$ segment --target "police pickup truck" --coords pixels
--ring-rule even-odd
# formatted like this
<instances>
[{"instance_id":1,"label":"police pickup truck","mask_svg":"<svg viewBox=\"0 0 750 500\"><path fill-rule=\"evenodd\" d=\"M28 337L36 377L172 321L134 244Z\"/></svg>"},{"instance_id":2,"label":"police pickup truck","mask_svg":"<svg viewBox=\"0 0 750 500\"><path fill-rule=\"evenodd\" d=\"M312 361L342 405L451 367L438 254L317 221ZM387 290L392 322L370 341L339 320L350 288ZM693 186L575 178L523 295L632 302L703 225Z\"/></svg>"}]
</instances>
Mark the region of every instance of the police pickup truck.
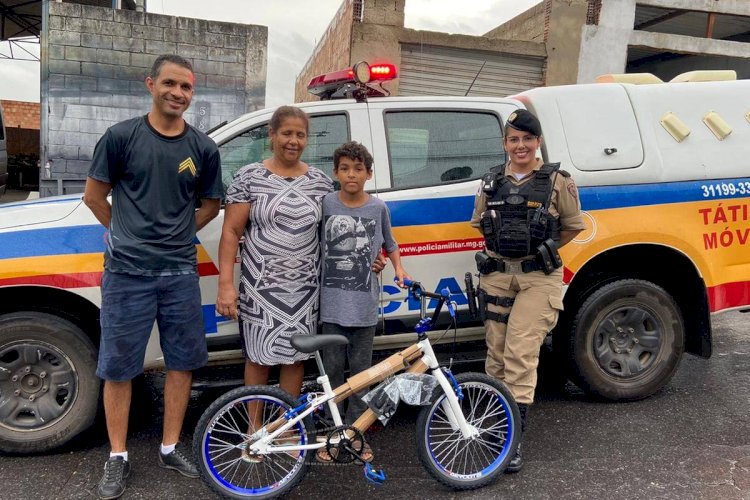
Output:
<instances>
[{"instance_id":1,"label":"police pickup truck","mask_svg":"<svg viewBox=\"0 0 750 500\"><path fill-rule=\"evenodd\" d=\"M642 399L663 387L673 374L684 351L707 358L711 352L711 314L750 305L749 213L750 197L746 147L750 140L750 81L708 81L705 73L686 74L678 82L639 84L614 82L531 89L511 98L455 97L381 97L377 87L396 75L394 66L358 67L313 78L310 89L324 100L299 105L310 115L310 138L303 160L330 173L334 148L351 139L365 144L375 157L374 175L365 188L388 203L406 269L432 290L448 287L459 306L467 307L463 274L474 269L474 254L484 246L479 232L468 224L480 179L491 167L506 162L501 130L508 115L519 108L528 108L541 119L545 140L539 154L570 172L578 185L587 229L564 248L565 310L549 342L564 374L593 396L615 400ZM0 450L8 452L40 452L67 442L91 424L97 411L100 385L95 373L99 332L100 283L105 231L76 194L0 206ZM197 242L204 324L212 364L241 360L237 324L215 313L221 215L198 233ZM273 108L245 115L210 134L220 147L225 185L241 166L270 157L268 124ZM420 307L393 284L390 266L382 276L381 311L383 323L375 348L390 349L414 340L408 329ZM485 334L480 324L464 321L457 332L458 352L465 346L481 344ZM148 348L145 370L164 366L155 331Z\"/></svg>"}]
</instances>

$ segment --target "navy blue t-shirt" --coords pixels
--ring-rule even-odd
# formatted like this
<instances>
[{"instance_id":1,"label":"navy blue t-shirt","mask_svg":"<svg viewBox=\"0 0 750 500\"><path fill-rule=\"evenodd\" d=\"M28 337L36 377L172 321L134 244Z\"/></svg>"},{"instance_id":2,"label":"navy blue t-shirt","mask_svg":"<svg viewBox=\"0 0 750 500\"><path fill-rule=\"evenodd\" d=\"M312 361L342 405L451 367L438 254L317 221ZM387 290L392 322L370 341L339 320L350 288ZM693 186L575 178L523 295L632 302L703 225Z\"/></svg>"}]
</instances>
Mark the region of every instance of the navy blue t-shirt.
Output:
<instances>
[{"instance_id":1,"label":"navy blue t-shirt","mask_svg":"<svg viewBox=\"0 0 750 500\"><path fill-rule=\"evenodd\" d=\"M157 132L148 122L146 115L116 124L109 128L96 145L90 170L89 177L112 185L112 216L105 253L105 268L112 272L151 276L195 273L197 264L195 242L196 229L195 218L196 200L201 199L220 199L222 195L220 158L217 146L210 138L186 123L184 132L178 136L168 137Z\"/></svg>"}]
</instances>

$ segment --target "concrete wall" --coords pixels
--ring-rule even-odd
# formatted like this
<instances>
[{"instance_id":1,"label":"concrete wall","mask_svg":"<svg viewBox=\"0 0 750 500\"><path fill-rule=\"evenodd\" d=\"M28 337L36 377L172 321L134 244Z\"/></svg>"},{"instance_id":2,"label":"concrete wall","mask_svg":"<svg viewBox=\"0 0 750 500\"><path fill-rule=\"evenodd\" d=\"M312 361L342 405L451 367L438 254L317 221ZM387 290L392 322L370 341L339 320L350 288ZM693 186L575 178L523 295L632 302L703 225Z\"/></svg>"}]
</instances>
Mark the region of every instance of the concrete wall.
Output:
<instances>
[{"instance_id":1,"label":"concrete wall","mask_svg":"<svg viewBox=\"0 0 750 500\"><path fill-rule=\"evenodd\" d=\"M676 59L669 64L670 70L676 74L695 69L696 61L715 61L702 56L715 56L719 58L735 58L726 60L744 67L750 59L750 45L746 42L709 39L689 36L633 30L636 4L672 9L698 10L723 14L750 16L750 3L746 0L724 0L720 2L713 0L619 0L603 2L598 26L588 25L583 27L580 55L578 61L578 83L589 83L601 74L625 72L627 64L627 55L629 46L651 49L657 51L699 55L691 62L686 59L684 68L680 68Z\"/></svg>"},{"instance_id":2,"label":"concrete wall","mask_svg":"<svg viewBox=\"0 0 750 500\"><path fill-rule=\"evenodd\" d=\"M629 64L627 70L634 73L643 72L652 73L666 82L682 73L695 70L735 70L738 79L750 79L750 58L744 58L708 55L676 55L667 54L662 57L655 57L650 60L641 61L637 64ZM735 40L750 43L750 34Z\"/></svg>"},{"instance_id":3,"label":"concrete wall","mask_svg":"<svg viewBox=\"0 0 750 500\"><path fill-rule=\"evenodd\" d=\"M297 77L295 84L295 102L305 102L319 99L307 91L307 85L314 76L346 68L359 61L365 60L371 63L382 62L391 62L398 65L400 61L400 51L397 34L403 29L405 0L363 0L361 5L362 19L355 20L354 0L344 0L311 56ZM397 81L389 83L388 88L397 93Z\"/></svg>"},{"instance_id":4,"label":"concrete wall","mask_svg":"<svg viewBox=\"0 0 750 500\"><path fill-rule=\"evenodd\" d=\"M546 7L545 23L547 36L545 42L547 57L547 63L545 75L545 86L556 85L575 84L578 80L578 63L582 38L582 28L586 22L588 0L547 0L542 5Z\"/></svg>"},{"instance_id":5,"label":"concrete wall","mask_svg":"<svg viewBox=\"0 0 750 500\"><path fill-rule=\"evenodd\" d=\"M483 36L455 35L437 32L408 29L403 27L405 0L363 0L363 22L353 20L352 0L344 0L343 4L296 81L295 94L295 102L317 100L315 96L306 91L306 87L312 77L324 73L344 68L362 60L372 63L389 62L401 67L401 44L419 44L543 57L547 54L543 43L523 40L502 39ZM383 85L394 95L398 95L398 79Z\"/></svg>"},{"instance_id":6,"label":"concrete wall","mask_svg":"<svg viewBox=\"0 0 750 500\"><path fill-rule=\"evenodd\" d=\"M743 42L711 39L661 33L641 31L633 31L628 40L628 45L636 47L645 47L668 52L690 54L699 54L745 58L750 58L750 44Z\"/></svg>"},{"instance_id":7,"label":"concrete wall","mask_svg":"<svg viewBox=\"0 0 750 500\"><path fill-rule=\"evenodd\" d=\"M406 0L362 0L363 6L363 17L362 22L366 24L377 24L390 26L403 27L405 16L404 12Z\"/></svg>"},{"instance_id":8,"label":"concrete wall","mask_svg":"<svg viewBox=\"0 0 750 500\"><path fill-rule=\"evenodd\" d=\"M577 83L592 83L598 75L612 73L624 73L627 61L627 43L633 30L635 15L635 0L619 0L615 2L607 1L602 3L598 25L584 25L582 29L582 37L581 48L578 60L578 68Z\"/></svg>"},{"instance_id":9,"label":"concrete wall","mask_svg":"<svg viewBox=\"0 0 750 500\"><path fill-rule=\"evenodd\" d=\"M534 6L510 20L485 34L484 37L507 39L514 39L540 42L544 42L544 1Z\"/></svg>"},{"instance_id":10,"label":"concrete wall","mask_svg":"<svg viewBox=\"0 0 750 500\"><path fill-rule=\"evenodd\" d=\"M355 24L353 28L351 55L352 63L363 60L373 63L384 62L392 62L401 68L401 44L433 46L438 46L495 53L502 53L542 57L546 55L544 44L530 41L497 39L481 36L462 35L428 31L415 30L401 27L372 24ZM399 95L399 79L384 84L385 88L393 95Z\"/></svg>"},{"instance_id":11,"label":"concrete wall","mask_svg":"<svg viewBox=\"0 0 750 500\"><path fill-rule=\"evenodd\" d=\"M307 91L307 85L314 76L344 68L350 65L351 38L353 19L353 0L344 0L316 47L312 55L298 75L295 84L295 91L294 102L300 102L318 99Z\"/></svg>"},{"instance_id":12,"label":"concrete wall","mask_svg":"<svg viewBox=\"0 0 750 500\"><path fill-rule=\"evenodd\" d=\"M265 96L267 27L210 21L67 3L49 2L48 33L42 56L42 109L49 109L49 115L42 122L42 168L40 196L82 191L95 144L106 128L117 122L145 113L150 109L151 99L143 81L157 55L174 52L192 61L196 78L193 102L185 120L204 131L221 122L263 107Z\"/></svg>"},{"instance_id":13,"label":"concrete wall","mask_svg":"<svg viewBox=\"0 0 750 500\"><path fill-rule=\"evenodd\" d=\"M712 12L719 14L729 14L750 16L750 3L746 0L637 0L638 5L666 8Z\"/></svg>"}]
</instances>

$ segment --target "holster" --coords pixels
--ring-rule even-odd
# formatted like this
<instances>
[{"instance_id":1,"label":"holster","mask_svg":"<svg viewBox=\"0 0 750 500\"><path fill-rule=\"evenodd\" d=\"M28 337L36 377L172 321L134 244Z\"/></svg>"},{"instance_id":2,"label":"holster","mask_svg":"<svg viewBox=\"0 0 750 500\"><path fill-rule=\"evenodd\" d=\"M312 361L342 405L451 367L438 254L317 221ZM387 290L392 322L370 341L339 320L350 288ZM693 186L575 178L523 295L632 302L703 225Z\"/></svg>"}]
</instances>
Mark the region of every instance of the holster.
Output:
<instances>
[{"instance_id":1,"label":"holster","mask_svg":"<svg viewBox=\"0 0 750 500\"><path fill-rule=\"evenodd\" d=\"M484 251L480 251L475 253L475 260L477 267L478 272L481 274L488 274L495 271L497 268L497 261L491 257Z\"/></svg>"},{"instance_id":2,"label":"holster","mask_svg":"<svg viewBox=\"0 0 750 500\"><path fill-rule=\"evenodd\" d=\"M535 259L540 268L545 274L549 275L556 269L562 266L562 260L559 254L557 244L550 237L537 247L537 254Z\"/></svg>"},{"instance_id":3,"label":"holster","mask_svg":"<svg viewBox=\"0 0 750 500\"><path fill-rule=\"evenodd\" d=\"M510 297L500 297L487 294L482 288L478 288L476 293L479 307L479 312L480 318L483 322L489 320L507 324L510 313L498 313L488 310L488 305L491 304L511 309L515 299Z\"/></svg>"}]
</instances>

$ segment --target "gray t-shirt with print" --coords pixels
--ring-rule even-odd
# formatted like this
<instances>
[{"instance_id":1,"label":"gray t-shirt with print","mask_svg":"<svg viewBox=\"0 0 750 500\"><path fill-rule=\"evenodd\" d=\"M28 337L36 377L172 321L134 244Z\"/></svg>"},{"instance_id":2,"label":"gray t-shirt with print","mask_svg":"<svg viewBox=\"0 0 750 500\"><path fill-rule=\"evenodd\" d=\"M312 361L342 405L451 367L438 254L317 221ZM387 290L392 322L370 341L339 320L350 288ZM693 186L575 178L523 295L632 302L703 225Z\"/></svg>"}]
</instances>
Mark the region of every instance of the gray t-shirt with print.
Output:
<instances>
[{"instance_id":1,"label":"gray t-shirt with print","mask_svg":"<svg viewBox=\"0 0 750 500\"><path fill-rule=\"evenodd\" d=\"M322 202L323 216L321 233L323 265L320 301L320 319L324 322L350 327L363 327L376 325L378 316L379 288L377 277L371 270L371 265L383 247L389 253L399 248L393 237L388 208L383 201L372 196L362 207L350 208L341 203L337 192L326 195Z\"/></svg>"}]
</instances>

